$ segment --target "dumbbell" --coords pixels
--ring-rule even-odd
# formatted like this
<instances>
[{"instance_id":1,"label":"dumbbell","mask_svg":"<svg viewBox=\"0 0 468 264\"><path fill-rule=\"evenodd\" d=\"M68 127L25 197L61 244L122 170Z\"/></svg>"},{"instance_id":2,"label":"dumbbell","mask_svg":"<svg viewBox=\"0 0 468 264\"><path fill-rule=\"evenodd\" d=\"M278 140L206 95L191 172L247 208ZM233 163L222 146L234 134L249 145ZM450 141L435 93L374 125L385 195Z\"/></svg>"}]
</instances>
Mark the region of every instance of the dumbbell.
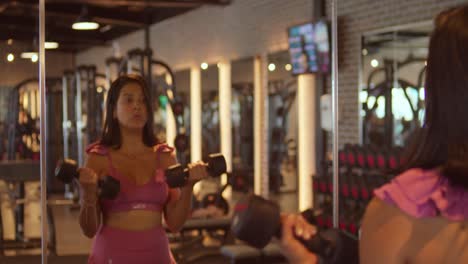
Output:
<instances>
[{"instance_id":1,"label":"dumbbell","mask_svg":"<svg viewBox=\"0 0 468 264\"><path fill-rule=\"evenodd\" d=\"M185 186L187 182L188 176L189 178L189 173L187 168L183 168L181 164L176 164L171 166L165 170L166 182L170 188L175 188ZM214 154L209 154L208 159L204 162L207 163L207 170L208 174L212 177L219 177L221 174L226 173L226 162L224 156L220 153L216 153Z\"/></svg>"},{"instance_id":2,"label":"dumbbell","mask_svg":"<svg viewBox=\"0 0 468 264\"><path fill-rule=\"evenodd\" d=\"M71 183L74 178L78 179L79 175L77 163L73 160L69 159L59 160L55 169L55 176L61 181L68 184ZM98 182L99 197L105 199L115 199L120 191L120 182L117 180L109 176L105 176L103 179L99 179Z\"/></svg>"},{"instance_id":3,"label":"dumbbell","mask_svg":"<svg viewBox=\"0 0 468 264\"><path fill-rule=\"evenodd\" d=\"M281 226L280 211L278 205L253 194L245 198L240 200L236 207L231 226L231 230L235 237L243 241L256 248L262 248L266 246L273 236L281 237ZM356 239L337 229L328 229L323 231L319 230L316 235L307 240L297 237L297 238L309 251L313 252L324 259L326 263L335 264L348 263L350 264L359 263L358 252L358 244ZM314 223L314 214L302 214L309 222Z\"/></svg>"}]
</instances>

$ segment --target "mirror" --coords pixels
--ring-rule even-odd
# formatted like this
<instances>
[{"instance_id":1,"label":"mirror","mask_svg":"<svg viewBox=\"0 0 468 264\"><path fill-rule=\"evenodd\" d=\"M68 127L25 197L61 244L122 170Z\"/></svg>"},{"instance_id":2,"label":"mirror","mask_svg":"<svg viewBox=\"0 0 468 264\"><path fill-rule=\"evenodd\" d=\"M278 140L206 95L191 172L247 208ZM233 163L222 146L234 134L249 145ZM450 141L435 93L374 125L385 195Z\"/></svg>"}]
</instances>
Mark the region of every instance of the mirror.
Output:
<instances>
[{"instance_id":1,"label":"mirror","mask_svg":"<svg viewBox=\"0 0 468 264\"><path fill-rule=\"evenodd\" d=\"M201 63L202 103L202 157L204 158L208 157L208 154L221 152L220 139L219 106L219 77L217 64L213 64Z\"/></svg>"},{"instance_id":2,"label":"mirror","mask_svg":"<svg viewBox=\"0 0 468 264\"><path fill-rule=\"evenodd\" d=\"M269 145L269 159L270 190L273 194L281 197L278 201L282 207L293 212L298 211L298 205L297 184L298 180L297 165L297 142L298 138L297 127L297 102L296 98L297 90L297 78L292 75L292 69L289 51L279 51L268 55L268 85Z\"/></svg>"},{"instance_id":3,"label":"mirror","mask_svg":"<svg viewBox=\"0 0 468 264\"><path fill-rule=\"evenodd\" d=\"M249 57L235 60L231 62L232 100L231 114L232 122L232 162L233 174L236 179L233 185L233 190L238 191L242 191L253 190L254 160L254 144L253 127L254 123L253 88L253 73L254 69L253 58Z\"/></svg>"},{"instance_id":4,"label":"mirror","mask_svg":"<svg viewBox=\"0 0 468 264\"><path fill-rule=\"evenodd\" d=\"M366 34L362 38L362 55L361 88L359 97L362 108L361 112L362 140L364 145L393 147L398 146L405 146L412 131L421 126L424 115L424 92L425 64L427 56L429 35L432 29L432 25L430 21L426 23L399 27L397 30Z\"/></svg>"},{"instance_id":5,"label":"mirror","mask_svg":"<svg viewBox=\"0 0 468 264\"><path fill-rule=\"evenodd\" d=\"M38 1L29 1L25 3L16 3L11 0L1 4L0 21L2 32L0 40L0 103L0 254L9 257L15 257L20 255L29 254L39 258L41 253L41 223L40 162L40 121L39 65L38 61L39 39L38 29L39 24ZM22 14L22 19L16 19L17 14Z\"/></svg>"}]
</instances>

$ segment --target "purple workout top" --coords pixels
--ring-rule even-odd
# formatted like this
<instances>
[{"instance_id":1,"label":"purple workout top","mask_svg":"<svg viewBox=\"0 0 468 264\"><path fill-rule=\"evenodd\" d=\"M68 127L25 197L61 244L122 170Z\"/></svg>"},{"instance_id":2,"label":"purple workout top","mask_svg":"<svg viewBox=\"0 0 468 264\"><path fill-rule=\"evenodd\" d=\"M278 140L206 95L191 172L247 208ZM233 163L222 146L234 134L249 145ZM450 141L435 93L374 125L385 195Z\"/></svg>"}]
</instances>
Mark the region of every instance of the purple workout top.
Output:
<instances>
[{"instance_id":1,"label":"purple workout top","mask_svg":"<svg viewBox=\"0 0 468 264\"><path fill-rule=\"evenodd\" d=\"M93 143L86 148L86 152L109 157L108 158L109 164L109 172L110 176L120 181L120 191L115 200L101 199L100 203L103 213L107 214L111 212L118 212L134 210L139 210L162 211L166 203L170 201L179 199L180 193L180 189L170 189L166 183L163 170L159 168L155 170L154 175L148 182L142 185L137 185L128 178L117 171L113 165L111 157L108 148L98 143ZM174 148L171 148L165 144L161 144L154 147L159 159L159 153L172 152Z\"/></svg>"},{"instance_id":2,"label":"purple workout top","mask_svg":"<svg viewBox=\"0 0 468 264\"><path fill-rule=\"evenodd\" d=\"M406 213L414 217L419 218L441 216L447 219L455 221L459 221L468 219L468 191L460 187L452 186L446 177L443 177L437 170L411 169L396 177L389 183L382 186L374 191L375 196L386 202L396 206Z\"/></svg>"}]
</instances>

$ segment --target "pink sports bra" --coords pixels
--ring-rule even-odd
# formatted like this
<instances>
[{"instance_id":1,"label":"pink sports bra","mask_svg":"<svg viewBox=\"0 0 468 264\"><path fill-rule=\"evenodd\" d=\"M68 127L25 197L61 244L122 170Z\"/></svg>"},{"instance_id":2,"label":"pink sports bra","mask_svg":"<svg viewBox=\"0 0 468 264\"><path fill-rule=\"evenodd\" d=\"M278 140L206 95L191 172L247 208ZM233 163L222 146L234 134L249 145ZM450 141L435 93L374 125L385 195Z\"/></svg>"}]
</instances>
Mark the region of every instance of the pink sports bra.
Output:
<instances>
[{"instance_id":1,"label":"pink sports bra","mask_svg":"<svg viewBox=\"0 0 468 264\"><path fill-rule=\"evenodd\" d=\"M126 177L118 172L113 165L110 153L107 147L97 143L90 144L86 149L87 154L92 153L99 155L107 156L109 163L109 175L120 181L120 192L114 200L105 199L101 199L100 204L104 215L113 212L118 212L134 210L139 210L162 211L165 205L170 201L179 199L180 195L180 189L170 189L166 183L163 170L159 168L155 170L154 175L148 182L142 185L136 185ZM155 147L157 153L165 153L172 152L173 149L165 144L160 144Z\"/></svg>"}]
</instances>

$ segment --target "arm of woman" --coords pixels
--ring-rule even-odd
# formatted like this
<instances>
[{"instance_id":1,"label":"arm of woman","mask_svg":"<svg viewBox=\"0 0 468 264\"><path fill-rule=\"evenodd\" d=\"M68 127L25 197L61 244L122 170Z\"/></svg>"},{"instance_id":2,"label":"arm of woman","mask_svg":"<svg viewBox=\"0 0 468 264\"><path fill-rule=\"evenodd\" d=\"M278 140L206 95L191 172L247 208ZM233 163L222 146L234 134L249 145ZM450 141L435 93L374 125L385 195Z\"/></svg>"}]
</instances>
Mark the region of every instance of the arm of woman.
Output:
<instances>
[{"instance_id":1,"label":"arm of woman","mask_svg":"<svg viewBox=\"0 0 468 264\"><path fill-rule=\"evenodd\" d=\"M98 200L98 190L97 185L98 177L98 173L102 172L102 166L100 166L100 157L91 153L87 158L84 167L79 169L80 177L79 176L80 192L80 204L79 223L83 233L89 238L93 238L95 235L100 225L101 219L101 211Z\"/></svg>"},{"instance_id":2,"label":"arm of woman","mask_svg":"<svg viewBox=\"0 0 468 264\"><path fill-rule=\"evenodd\" d=\"M191 208L193 189L194 184L199 180L207 176L205 166L200 162L198 163L188 165L189 171L189 179L187 184L179 189L170 189L169 198L168 202L165 207L164 211L166 224L172 232L178 232L188 218L191 212ZM174 152L166 153L161 155L162 159L161 158L163 169L164 169L177 163Z\"/></svg>"},{"instance_id":3,"label":"arm of woman","mask_svg":"<svg viewBox=\"0 0 468 264\"><path fill-rule=\"evenodd\" d=\"M407 251L408 247L408 242L411 238L413 228L411 218L395 207L385 203L375 197L369 204L364 215L361 230L361 235L359 245L360 264L400 264L407 263L408 257Z\"/></svg>"}]
</instances>

